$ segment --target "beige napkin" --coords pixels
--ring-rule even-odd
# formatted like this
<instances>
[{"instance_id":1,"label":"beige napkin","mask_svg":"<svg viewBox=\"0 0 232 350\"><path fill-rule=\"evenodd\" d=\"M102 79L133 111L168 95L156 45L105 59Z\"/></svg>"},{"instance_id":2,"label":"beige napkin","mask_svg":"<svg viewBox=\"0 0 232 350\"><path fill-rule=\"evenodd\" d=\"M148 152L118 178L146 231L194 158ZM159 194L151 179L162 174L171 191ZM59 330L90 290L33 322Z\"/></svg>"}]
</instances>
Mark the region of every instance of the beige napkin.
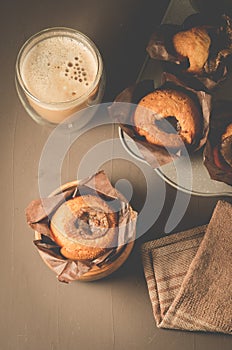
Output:
<instances>
[{"instance_id":1,"label":"beige napkin","mask_svg":"<svg viewBox=\"0 0 232 350\"><path fill-rule=\"evenodd\" d=\"M142 247L142 255L145 275L147 283L156 323L159 328L168 328L198 331L223 332L223 333L232 334L232 220L232 205L224 201L219 201L216 206L208 226L203 226L145 243Z\"/></svg>"}]
</instances>

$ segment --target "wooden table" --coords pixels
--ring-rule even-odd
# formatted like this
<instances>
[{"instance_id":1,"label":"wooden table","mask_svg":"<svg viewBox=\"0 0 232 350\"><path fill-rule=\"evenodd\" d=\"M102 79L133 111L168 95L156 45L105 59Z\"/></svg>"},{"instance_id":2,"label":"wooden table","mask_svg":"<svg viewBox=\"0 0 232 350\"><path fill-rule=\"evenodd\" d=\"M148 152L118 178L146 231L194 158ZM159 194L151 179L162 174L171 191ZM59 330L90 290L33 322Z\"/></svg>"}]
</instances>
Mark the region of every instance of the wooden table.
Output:
<instances>
[{"instance_id":1,"label":"wooden table","mask_svg":"<svg viewBox=\"0 0 232 350\"><path fill-rule=\"evenodd\" d=\"M231 349L232 343L230 337L217 334L195 333L156 329L143 272L140 254L141 244L162 234L174 202L176 194L175 188L165 186L166 192L161 212L157 219L136 242L132 253L124 265L116 272L106 279L91 283L76 282L68 285L58 282L53 272L48 269L41 259L33 243L33 232L26 223L24 210L31 200L39 197L39 181L48 175L40 171L39 163L45 145L52 132L50 128L43 127L35 123L27 114L20 103L15 90L14 80L16 55L23 42L31 35L46 27L57 26L65 26L75 28L87 34L95 41L102 53L106 68L107 82L104 101L109 102L126 86L135 80L145 57L145 47L153 27L161 21L168 1L135 0L94 0L67 0L63 2L51 0L29 1L9 1L3 0L0 5L1 49L1 139L1 190L3 201L1 208L1 232L2 246L0 258L1 268L0 311L0 348L4 350L45 350L78 349L82 350L99 349L107 350L152 349L166 350L183 349L206 350ZM131 200L131 204L140 213L146 200L147 188L159 207L164 187L163 182L149 166L131 157L118 140L118 127L110 124L90 130L77 139L65 156L60 179L62 183L75 180L78 171L85 177L92 172L96 158L104 162L98 166L106 171L113 184L117 184ZM207 223L218 198L208 198L192 196L186 212L174 231ZM94 147L107 140L111 140L103 158L94 153ZM176 0L175 6L179 7L181 13L188 1ZM92 152L85 162L86 155L90 149ZM151 208L147 220L153 217ZM54 190L58 179L54 179ZM182 192L183 200L188 196ZM146 220L146 212L142 219Z\"/></svg>"}]
</instances>

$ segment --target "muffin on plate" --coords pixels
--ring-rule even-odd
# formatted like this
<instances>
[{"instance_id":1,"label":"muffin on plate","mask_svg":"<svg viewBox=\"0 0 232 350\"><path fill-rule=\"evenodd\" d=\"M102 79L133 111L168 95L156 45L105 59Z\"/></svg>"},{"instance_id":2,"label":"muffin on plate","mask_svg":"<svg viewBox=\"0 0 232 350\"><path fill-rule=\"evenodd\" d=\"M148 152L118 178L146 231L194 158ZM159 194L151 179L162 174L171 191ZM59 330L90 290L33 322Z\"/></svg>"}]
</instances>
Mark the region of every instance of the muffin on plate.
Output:
<instances>
[{"instance_id":1,"label":"muffin on plate","mask_svg":"<svg viewBox=\"0 0 232 350\"><path fill-rule=\"evenodd\" d=\"M181 31L177 33L173 36L173 44L176 51L179 56L188 59L189 65L186 70L187 72L192 73L200 74L203 72L206 61L207 62L209 55L209 51L211 43L211 39L207 31L204 27L194 27L185 31Z\"/></svg>"},{"instance_id":2,"label":"muffin on plate","mask_svg":"<svg viewBox=\"0 0 232 350\"><path fill-rule=\"evenodd\" d=\"M218 181L223 182L227 184L232 185L232 103L229 101L217 101L213 110L212 115L209 136L207 140L206 146L204 150L204 164L206 167L211 178Z\"/></svg>"},{"instance_id":3,"label":"muffin on plate","mask_svg":"<svg viewBox=\"0 0 232 350\"><path fill-rule=\"evenodd\" d=\"M172 88L160 88L162 89L157 89L147 95L140 100L134 114L134 119L135 127L139 135L144 136L149 143L169 149L176 149L181 148L184 146L192 146L199 138L202 126L201 123L202 116L201 115L200 107L185 91Z\"/></svg>"}]
</instances>

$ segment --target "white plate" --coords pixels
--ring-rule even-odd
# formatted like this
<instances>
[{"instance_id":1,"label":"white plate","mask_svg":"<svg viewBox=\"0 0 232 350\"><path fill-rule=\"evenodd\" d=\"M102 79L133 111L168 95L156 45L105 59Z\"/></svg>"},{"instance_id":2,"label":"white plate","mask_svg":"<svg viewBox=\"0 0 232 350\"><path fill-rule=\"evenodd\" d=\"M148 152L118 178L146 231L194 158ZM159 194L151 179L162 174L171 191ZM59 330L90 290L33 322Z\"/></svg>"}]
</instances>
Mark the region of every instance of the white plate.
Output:
<instances>
[{"instance_id":1,"label":"white plate","mask_svg":"<svg viewBox=\"0 0 232 350\"><path fill-rule=\"evenodd\" d=\"M186 166L187 162L182 158L158 168L155 169L158 175L166 181L170 185L184 192L200 196L207 196L211 197L218 196L232 196L232 186L211 179L203 163L202 149L190 156L190 163ZM195 12L189 1L171 0L162 22L163 23L181 24L185 18ZM162 70L161 66L158 61L153 60L147 57L143 65L137 80L137 82L148 79L153 79L155 88L159 87ZM142 162L146 162L140 152L134 141L119 127L119 136L125 149L134 157ZM232 76L223 84L223 88L219 89L215 97L218 99L225 99L232 100Z\"/></svg>"},{"instance_id":2,"label":"white plate","mask_svg":"<svg viewBox=\"0 0 232 350\"><path fill-rule=\"evenodd\" d=\"M202 149L190 156L190 163L191 169L189 169L189 163L186 167L187 162L186 162L185 158L180 158L177 160L155 169L154 169L160 177L164 179L167 183L181 191L191 194L199 196L207 196L211 197L220 196L232 196L232 186L226 184L222 182L216 181L211 179L206 168L203 163ZM140 152L135 142L119 127L119 136L124 147L131 155L142 162L146 162Z\"/></svg>"}]
</instances>

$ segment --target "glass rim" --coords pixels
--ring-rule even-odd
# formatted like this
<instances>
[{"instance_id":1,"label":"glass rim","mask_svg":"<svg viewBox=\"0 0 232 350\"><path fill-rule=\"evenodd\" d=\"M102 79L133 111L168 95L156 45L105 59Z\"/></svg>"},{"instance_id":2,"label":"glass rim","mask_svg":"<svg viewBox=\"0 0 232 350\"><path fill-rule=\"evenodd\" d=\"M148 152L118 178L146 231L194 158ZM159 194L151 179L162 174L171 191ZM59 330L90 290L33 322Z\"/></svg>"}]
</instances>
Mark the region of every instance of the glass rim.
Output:
<instances>
[{"instance_id":1,"label":"glass rim","mask_svg":"<svg viewBox=\"0 0 232 350\"><path fill-rule=\"evenodd\" d=\"M61 108L65 109L76 105L77 103L80 104L85 101L90 94L95 90L100 80L103 73L103 63L101 55L96 45L88 36L81 32L75 29L67 27L58 27L54 27L46 28L36 33L28 38L21 47L17 55L16 60L16 79L26 95L32 99L36 103L46 108L51 109L56 109ZM30 47L36 39L46 39L46 34L50 34L48 33L53 33L52 37L58 36L62 34L67 37L74 35L71 37L76 37L78 38L91 49L91 53L94 54L97 62L97 72L96 76L94 80L89 87L83 94L78 97L69 100L57 102L46 102L41 100L30 92L25 83L22 76L20 66L22 62L22 57L28 47L28 53L34 45Z\"/></svg>"}]
</instances>

